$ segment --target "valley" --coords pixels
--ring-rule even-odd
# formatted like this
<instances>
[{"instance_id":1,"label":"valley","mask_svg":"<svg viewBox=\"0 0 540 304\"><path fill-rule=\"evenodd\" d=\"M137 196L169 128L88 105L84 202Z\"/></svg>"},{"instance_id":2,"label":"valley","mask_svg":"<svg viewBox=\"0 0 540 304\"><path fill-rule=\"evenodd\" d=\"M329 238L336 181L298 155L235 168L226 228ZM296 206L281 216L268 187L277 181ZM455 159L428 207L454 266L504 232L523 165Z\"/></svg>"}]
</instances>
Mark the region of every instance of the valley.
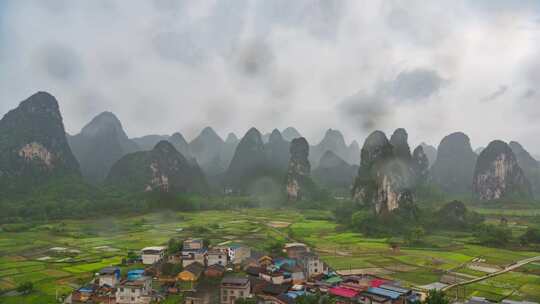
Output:
<instances>
[{"instance_id":1,"label":"valley","mask_svg":"<svg viewBox=\"0 0 540 304\"><path fill-rule=\"evenodd\" d=\"M293 241L300 241L309 245L331 269L343 274L368 273L384 278L399 280L404 285L421 290L422 286L454 278L470 279L486 275L489 268L501 269L518 261L538 256L540 252L485 247L477 244L472 234L440 231L426 236L425 245L416 247L403 245L397 250L391 247L392 240L388 238L368 238L359 233L345 230L332 220L332 215L329 211L285 209L238 209L226 211L176 212L158 212L136 216L114 217L104 217L97 219L56 221L43 224L37 223L18 228L14 225L4 225L0 240L0 289L10 289L23 282L33 282L36 291L27 296L6 296L1 299L2 303L33 303L54 302L56 297L63 297L83 285L93 277L94 273L104 267L121 264L130 251L135 252L146 246L166 245L169 239L175 237L183 239L193 236L204 238L214 245L229 241L239 242L257 250L266 251L278 244ZM493 299L540 300L540 262L534 262L504 274L448 291L450 298L456 294L462 297L479 296ZM516 222L509 225L517 231L523 230L517 222L527 221L527 217L516 217ZM140 265L121 266L123 273ZM491 210L494 215L505 210ZM481 263L472 262L481 259Z\"/></svg>"}]
</instances>

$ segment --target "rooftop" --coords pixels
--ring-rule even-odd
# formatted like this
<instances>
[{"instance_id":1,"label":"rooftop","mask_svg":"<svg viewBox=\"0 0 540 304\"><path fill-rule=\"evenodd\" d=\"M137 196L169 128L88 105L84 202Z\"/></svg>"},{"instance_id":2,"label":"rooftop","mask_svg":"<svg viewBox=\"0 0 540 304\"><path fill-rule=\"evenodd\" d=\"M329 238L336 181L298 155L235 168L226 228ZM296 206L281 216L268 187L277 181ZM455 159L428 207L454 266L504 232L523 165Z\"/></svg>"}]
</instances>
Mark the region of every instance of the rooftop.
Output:
<instances>
[{"instance_id":1,"label":"rooftop","mask_svg":"<svg viewBox=\"0 0 540 304\"><path fill-rule=\"evenodd\" d=\"M248 278L242 277L226 277L222 280L222 284L241 285L245 285L249 283L249 282Z\"/></svg>"},{"instance_id":2,"label":"rooftop","mask_svg":"<svg viewBox=\"0 0 540 304\"><path fill-rule=\"evenodd\" d=\"M340 287L334 287L329 289L329 293L334 295L346 298L352 298L358 295L358 292L354 290L346 288Z\"/></svg>"},{"instance_id":3,"label":"rooftop","mask_svg":"<svg viewBox=\"0 0 540 304\"><path fill-rule=\"evenodd\" d=\"M118 272L120 272L120 269L117 267L105 267L99 271L99 275L112 275Z\"/></svg>"},{"instance_id":4,"label":"rooftop","mask_svg":"<svg viewBox=\"0 0 540 304\"><path fill-rule=\"evenodd\" d=\"M166 250L167 247L163 246L154 246L150 247L146 247L141 250L142 253L147 254L153 254L160 253Z\"/></svg>"},{"instance_id":5,"label":"rooftop","mask_svg":"<svg viewBox=\"0 0 540 304\"><path fill-rule=\"evenodd\" d=\"M381 288L377 287L372 287L367 290L370 293L382 296L395 300L399 298L402 294L397 292Z\"/></svg>"}]
</instances>

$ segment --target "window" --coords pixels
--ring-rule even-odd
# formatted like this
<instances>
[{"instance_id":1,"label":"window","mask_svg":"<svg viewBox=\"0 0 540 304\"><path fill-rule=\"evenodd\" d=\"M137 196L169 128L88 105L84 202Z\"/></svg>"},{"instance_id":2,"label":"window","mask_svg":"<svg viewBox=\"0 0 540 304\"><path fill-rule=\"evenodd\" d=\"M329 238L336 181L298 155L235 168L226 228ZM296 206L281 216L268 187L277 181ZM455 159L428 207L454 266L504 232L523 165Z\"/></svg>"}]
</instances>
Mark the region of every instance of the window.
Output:
<instances>
[{"instance_id":1,"label":"window","mask_svg":"<svg viewBox=\"0 0 540 304\"><path fill-rule=\"evenodd\" d=\"M243 297L244 296L244 292L242 291L240 291L240 296Z\"/></svg>"}]
</instances>

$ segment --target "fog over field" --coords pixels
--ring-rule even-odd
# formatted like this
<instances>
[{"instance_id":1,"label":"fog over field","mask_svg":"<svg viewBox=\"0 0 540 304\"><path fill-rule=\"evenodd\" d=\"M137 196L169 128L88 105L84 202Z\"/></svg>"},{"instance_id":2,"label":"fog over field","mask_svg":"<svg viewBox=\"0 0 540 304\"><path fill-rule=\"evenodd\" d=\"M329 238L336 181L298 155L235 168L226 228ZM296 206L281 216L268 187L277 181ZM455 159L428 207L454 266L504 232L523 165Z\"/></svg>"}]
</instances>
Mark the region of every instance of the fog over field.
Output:
<instances>
[{"instance_id":1,"label":"fog over field","mask_svg":"<svg viewBox=\"0 0 540 304\"><path fill-rule=\"evenodd\" d=\"M178 130L191 139L205 126L212 125L222 137L232 130L242 136L252 125L265 132L293 125L312 142L318 141L327 127L343 130L347 140L361 140L375 128L390 132L399 126L407 129L412 143L423 141L437 144L443 136L458 130L470 135L474 147L485 146L492 139L517 140L536 154L540 154L538 88L540 81L540 1L471 0L441 1L355 1L324 0L268 1L237 0L227 1L117 0L67 1L7 0L0 3L0 112L4 113L38 90L47 90L59 99L68 132L75 133L96 114L108 109L118 115L131 138L151 133L170 134Z\"/></svg>"}]
</instances>

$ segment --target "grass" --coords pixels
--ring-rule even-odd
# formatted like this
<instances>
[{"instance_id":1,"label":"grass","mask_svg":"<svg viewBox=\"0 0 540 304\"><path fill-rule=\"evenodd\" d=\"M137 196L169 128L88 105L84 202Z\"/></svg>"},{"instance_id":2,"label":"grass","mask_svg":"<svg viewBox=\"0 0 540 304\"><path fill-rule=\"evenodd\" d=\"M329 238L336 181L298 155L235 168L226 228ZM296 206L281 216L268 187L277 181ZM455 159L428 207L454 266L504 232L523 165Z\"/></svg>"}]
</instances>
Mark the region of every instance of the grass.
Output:
<instances>
[{"instance_id":1,"label":"grass","mask_svg":"<svg viewBox=\"0 0 540 304\"><path fill-rule=\"evenodd\" d=\"M36 225L26 231L16 232L3 232L0 237L0 289L14 289L20 283L29 281L34 283L35 291L29 296L0 298L0 303L53 303L55 294L64 295L91 279L93 273L103 267L118 264L129 251L137 251L146 246L163 245L172 237L185 238L192 236L207 238L213 244L229 241L241 242L258 250L264 250L276 240L285 241L292 239L306 243L320 253L324 261L337 270L365 268L380 268L386 271L385 277L401 281L406 285L416 286L436 282L448 270L474 275L481 274L462 266L476 257L484 258L487 263L503 267L514 262L540 253L489 248L473 244L474 238L471 234L442 231L426 237L427 248L401 247L398 253L391 250L387 238L368 238L359 233L348 231L341 231L328 212L266 209L248 209L244 210L154 213L122 218L106 218L82 220L72 220ZM466 295L477 295L497 299L508 297L515 299L539 300L540 281L538 276L540 265L532 264L509 274L467 286ZM53 247L63 247L80 251L72 254L52 253L49 249ZM271 222L292 223L287 227L271 227ZM132 268L141 268L140 264L122 268L123 273ZM49 260L39 261L43 256L50 256ZM172 304L182 300L171 298Z\"/></svg>"}]
</instances>

